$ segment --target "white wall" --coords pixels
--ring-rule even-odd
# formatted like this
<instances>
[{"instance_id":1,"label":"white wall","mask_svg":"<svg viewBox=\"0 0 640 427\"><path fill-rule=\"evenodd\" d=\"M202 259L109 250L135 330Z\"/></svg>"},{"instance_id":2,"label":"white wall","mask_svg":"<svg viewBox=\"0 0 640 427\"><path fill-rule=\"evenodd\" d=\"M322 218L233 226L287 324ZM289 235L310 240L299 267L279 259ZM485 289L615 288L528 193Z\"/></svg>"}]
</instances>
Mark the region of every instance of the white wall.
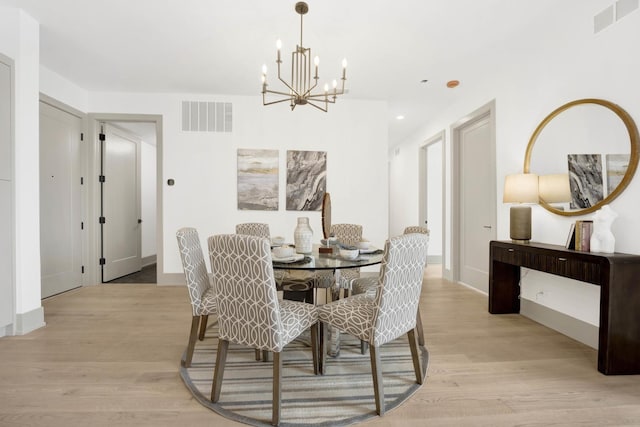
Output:
<instances>
[{"instance_id":1,"label":"white wall","mask_svg":"<svg viewBox=\"0 0 640 427\"><path fill-rule=\"evenodd\" d=\"M498 239L509 239L509 206L501 203L502 187L505 175L522 171L525 151L529 138L541 120L554 109L572 100L584 98L601 98L619 104L640 124L640 82L637 77L640 73L640 56L634 55L640 35L640 11L636 11L597 34L593 35L593 16L604 8L602 1L590 0L568 14L558 12L558 16L573 16L574 20L551 23L523 39L509 40L499 54L489 59L489 66L474 71L474 85L465 86L465 79L457 90L458 101L424 125L422 129L402 143L397 156L393 155L395 148L391 149L391 203L390 230L398 230L409 216L417 215L417 152L424 141L443 130L447 130L447 165L450 165L450 125L492 99L496 100L497 191ZM522 275L522 297L593 325L598 325L599 287L531 271ZM637 213L640 206L640 179L637 174L624 193L610 205L620 215L612 227L616 238L616 251L640 254L640 228ZM564 244L570 223L583 217L562 217L551 214L539 206L533 206L533 240L547 243ZM447 207L450 211L450 188L447 184ZM451 258L450 248L444 253L446 260ZM448 232L446 247L451 248ZM558 1L558 8L565 7Z\"/></svg>"},{"instance_id":2,"label":"white wall","mask_svg":"<svg viewBox=\"0 0 640 427\"><path fill-rule=\"evenodd\" d=\"M335 222L352 222L364 225L364 235L375 244L381 246L388 236L387 134L386 103L375 101L361 101L341 99L326 113L307 108L299 108L292 112L286 105L263 107L260 97L163 94L91 93L88 110L113 113L158 114L163 115L163 221L164 273L181 273L182 269L175 239L176 229L190 225L198 229L204 244L208 235L234 232L236 222L268 222L273 235L282 235L292 242L297 216L308 216L317 241L321 238L320 212L289 212L285 210L286 166L286 150L310 150L327 151L328 189L332 198L332 217ZM275 212L257 211L238 211L236 193L237 148L259 148L278 149L280 156L280 210ZM182 100L232 102L234 120L232 133L181 132L181 104ZM166 185L169 178L175 179L175 186Z\"/></svg>"},{"instance_id":3,"label":"white wall","mask_svg":"<svg viewBox=\"0 0 640 427\"><path fill-rule=\"evenodd\" d=\"M39 196L39 123L38 119L39 105L39 24L30 16L19 10L11 8L0 8L0 52L15 60L15 143L13 156L14 172L14 191L15 199L13 215L15 219L15 276L16 290L15 294L16 322L16 332L20 335L43 325L43 313L40 301L41 289L40 285Z\"/></svg>"}]
</instances>

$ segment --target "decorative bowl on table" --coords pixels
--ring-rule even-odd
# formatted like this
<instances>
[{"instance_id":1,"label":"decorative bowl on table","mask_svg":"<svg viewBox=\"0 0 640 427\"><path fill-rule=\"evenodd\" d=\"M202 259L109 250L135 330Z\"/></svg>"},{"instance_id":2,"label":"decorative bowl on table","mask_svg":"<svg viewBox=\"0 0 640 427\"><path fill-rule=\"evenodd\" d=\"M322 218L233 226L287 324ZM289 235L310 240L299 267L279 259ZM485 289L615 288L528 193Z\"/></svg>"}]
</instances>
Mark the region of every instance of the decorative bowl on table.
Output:
<instances>
[{"instance_id":1,"label":"decorative bowl on table","mask_svg":"<svg viewBox=\"0 0 640 427\"><path fill-rule=\"evenodd\" d=\"M352 260L358 257L359 253L359 249L355 248L356 249L352 249L340 248L340 257L347 259Z\"/></svg>"},{"instance_id":2,"label":"decorative bowl on table","mask_svg":"<svg viewBox=\"0 0 640 427\"><path fill-rule=\"evenodd\" d=\"M358 249L364 250L368 250L370 246L370 242L368 241L363 241L365 240L358 242L357 241L356 247L357 245Z\"/></svg>"},{"instance_id":3,"label":"decorative bowl on table","mask_svg":"<svg viewBox=\"0 0 640 427\"><path fill-rule=\"evenodd\" d=\"M274 256L277 258L285 258L292 257L294 254L294 250L292 247L288 246L278 246L280 247L275 247L272 251Z\"/></svg>"},{"instance_id":4,"label":"decorative bowl on table","mask_svg":"<svg viewBox=\"0 0 640 427\"><path fill-rule=\"evenodd\" d=\"M285 241L284 237L280 236L275 236L271 238L271 241L272 245L276 246L280 246L284 244L285 242Z\"/></svg>"}]
</instances>

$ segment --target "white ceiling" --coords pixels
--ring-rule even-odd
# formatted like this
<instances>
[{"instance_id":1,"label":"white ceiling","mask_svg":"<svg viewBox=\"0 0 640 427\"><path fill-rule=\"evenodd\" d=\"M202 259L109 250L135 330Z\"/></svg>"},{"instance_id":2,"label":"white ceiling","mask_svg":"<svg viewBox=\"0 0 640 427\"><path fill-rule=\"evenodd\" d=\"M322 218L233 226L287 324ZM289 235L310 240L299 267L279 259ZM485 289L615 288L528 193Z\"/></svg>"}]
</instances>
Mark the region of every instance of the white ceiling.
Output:
<instances>
[{"instance_id":1,"label":"white ceiling","mask_svg":"<svg viewBox=\"0 0 640 427\"><path fill-rule=\"evenodd\" d=\"M294 12L294 0L0 0L0 5L20 7L41 23L41 64L89 91L167 92L210 94L258 95L260 91L260 69L264 62L273 71L275 64L275 39L282 39L284 61L299 39L299 16ZM568 12L568 4L578 5L581 0L308 0L309 11L304 20L304 45L321 58L320 70L321 80L339 77L341 60L345 56L349 61L347 86L349 98L386 100L389 104L390 146L398 143L425 121L475 85L479 85L491 69L483 59L516 49L524 37L529 41L543 29L549 31L549 19L562 20L559 4ZM448 90L444 84L452 79L461 80L461 86ZM407 117L402 122L394 118L401 114ZM603 8L611 2L602 0ZM282 105L273 108L289 108Z\"/></svg>"}]
</instances>

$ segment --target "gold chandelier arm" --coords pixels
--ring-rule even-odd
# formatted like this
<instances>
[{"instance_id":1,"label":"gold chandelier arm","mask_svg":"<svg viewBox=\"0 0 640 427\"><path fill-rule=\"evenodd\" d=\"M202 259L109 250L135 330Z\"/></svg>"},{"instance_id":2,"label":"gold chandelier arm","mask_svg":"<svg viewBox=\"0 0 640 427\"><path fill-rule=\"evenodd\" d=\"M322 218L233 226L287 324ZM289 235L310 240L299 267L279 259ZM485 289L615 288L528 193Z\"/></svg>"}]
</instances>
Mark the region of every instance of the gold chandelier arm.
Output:
<instances>
[{"instance_id":1,"label":"gold chandelier arm","mask_svg":"<svg viewBox=\"0 0 640 427\"><path fill-rule=\"evenodd\" d=\"M325 107L323 108L308 100L307 105L310 105L324 112L327 112L328 110L326 102L324 101L322 102L325 102Z\"/></svg>"},{"instance_id":2,"label":"gold chandelier arm","mask_svg":"<svg viewBox=\"0 0 640 427\"><path fill-rule=\"evenodd\" d=\"M263 105L271 105L284 102L290 101L290 98L287 98L275 101L266 102L266 98L264 94L263 95Z\"/></svg>"}]
</instances>

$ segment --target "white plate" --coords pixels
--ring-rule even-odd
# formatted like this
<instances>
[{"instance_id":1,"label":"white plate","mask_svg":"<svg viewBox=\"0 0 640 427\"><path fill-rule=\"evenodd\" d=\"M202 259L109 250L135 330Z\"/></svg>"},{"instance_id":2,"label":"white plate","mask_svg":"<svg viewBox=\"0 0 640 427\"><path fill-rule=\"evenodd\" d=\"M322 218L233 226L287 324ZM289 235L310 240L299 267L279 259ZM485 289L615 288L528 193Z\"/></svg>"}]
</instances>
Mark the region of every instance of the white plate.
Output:
<instances>
[{"instance_id":1,"label":"white plate","mask_svg":"<svg viewBox=\"0 0 640 427\"><path fill-rule=\"evenodd\" d=\"M297 254L297 253L289 257L287 257L279 258L272 254L272 259L274 262L287 263L299 261L303 259L305 255L303 254Z\"/></svg>"},{"instance_id":2,"label":"white plate","mask_svg":"<svg viewBox=\"0 0 640 427\"><path fill-rule=\"evenodd\" d=\"M377 249L373 247L369 247L368 249L361 249L359 250L360 254L369 254L374 252L378 250Z\"/></svg>"}]
</instances>

